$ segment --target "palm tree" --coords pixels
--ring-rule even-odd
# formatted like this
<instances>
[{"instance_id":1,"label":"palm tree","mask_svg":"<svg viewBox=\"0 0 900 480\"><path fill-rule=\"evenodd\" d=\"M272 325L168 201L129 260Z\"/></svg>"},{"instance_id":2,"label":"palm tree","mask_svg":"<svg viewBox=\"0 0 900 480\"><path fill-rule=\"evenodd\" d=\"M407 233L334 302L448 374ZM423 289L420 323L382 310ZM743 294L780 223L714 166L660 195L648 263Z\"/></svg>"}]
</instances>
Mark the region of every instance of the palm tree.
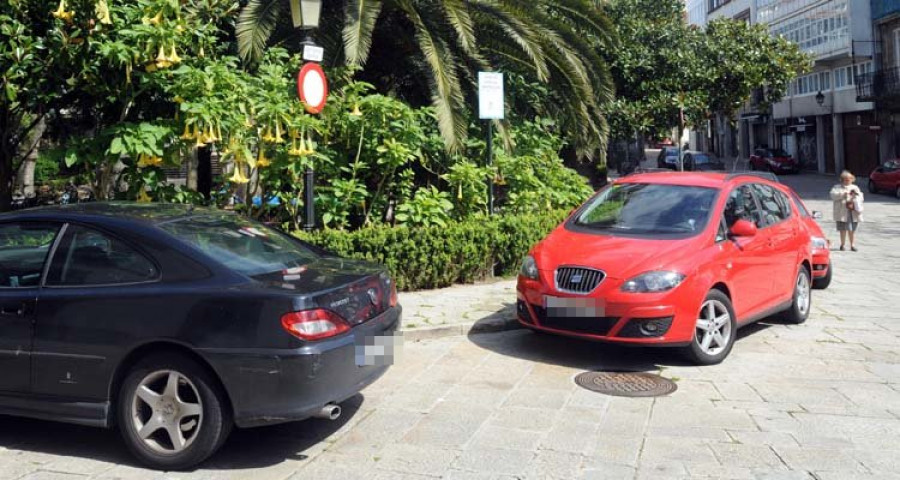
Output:
<instances>
[{"instance_id":1,"label":"palm tree","mask_svg":"<svg viewBox=\"0 0 900 480\"><path fill-rule=\"evenodd\" d=\"M472 99L478 70L499 70L519 74L547 84L554 97L546 103L557 106L555 111L581 156L589 157L604 147L608 128L600 107L613 98L612 81L606 64L597 51L614 47L613 29L599 0L345 0L344 4L326 2L318 40L330 50L342 52L335 62L363 67L364 71L379 68L381 59L414 46L411 57L401 60L428 77L427 96L435 108L441 133L448 148L457 149L465 140L468 123L466 101ZM257 61L271 42L288 43L297 39L286 19L288 0L250 0L241 12L236 29L240 54L248 63ZM401 75L405 73L395 67L388 75Z\"/></svg>"}]
</instances>

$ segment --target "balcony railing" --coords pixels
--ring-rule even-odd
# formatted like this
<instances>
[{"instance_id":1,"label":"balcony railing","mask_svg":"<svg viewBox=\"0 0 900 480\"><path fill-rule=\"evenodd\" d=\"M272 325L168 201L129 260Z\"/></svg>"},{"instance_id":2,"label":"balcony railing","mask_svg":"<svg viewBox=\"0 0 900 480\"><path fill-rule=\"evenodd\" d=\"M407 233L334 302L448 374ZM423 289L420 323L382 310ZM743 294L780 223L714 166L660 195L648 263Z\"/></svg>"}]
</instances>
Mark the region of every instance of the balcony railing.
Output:
<instances>
[{"instance_id":1,"label":"balcony railing","mask_svg":"<svg viewBox=\"0 0 900 480\"><path fill-rule=\"evenodd\" d=\"M854 78L856 86L858 102L866 102L892 100L900 100L900 67L893 67L885 69L858 75Z\"/></svg>"}]
</instances>

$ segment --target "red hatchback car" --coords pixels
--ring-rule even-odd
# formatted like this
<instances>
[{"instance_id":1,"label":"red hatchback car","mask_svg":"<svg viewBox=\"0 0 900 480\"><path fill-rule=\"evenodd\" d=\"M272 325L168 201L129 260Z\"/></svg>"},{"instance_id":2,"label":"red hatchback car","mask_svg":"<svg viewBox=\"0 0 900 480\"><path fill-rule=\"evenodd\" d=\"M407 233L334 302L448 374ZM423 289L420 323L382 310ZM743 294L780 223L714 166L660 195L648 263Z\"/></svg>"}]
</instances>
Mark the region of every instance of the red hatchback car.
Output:
<instances>
[{"instance_id":1,"label":"red hatchback car","mask_svg":"<svg viewBox=\"0 0 900 480\"><path fill-rule=\"evenodd\" d=\"M811 235L789 188L756 175L674 172L641 174L626 177L601 190L545 238L524 259L517 286L517 312L520 323L537 331L626 344L656 346L680 346L696 364L719 364L731 351L739 327L782 311L788 322L803 323L810 313L813 260Z\"/></svg>"},{"instance_id":2,"label":"red hatchback car","mask_svg":"<svg viewBox=\"0 0 900 480\"><path fill-rule=\"evenodd\" d=\"M749 159L749 165L751 170L770 171L777 174L788 173L798 173L801 169L800 164L786 152L780 149L757 149Z\"/></svg>"},{"instance_id":3,"label":"red hatchback car","mask_svg":"<svg viewBox=\"0 0 900 480\"><path fill-rule=\"evenodd\" d=\"M895 195L900 199L900 159L894 159L886 162L882 165L874 170L870 175L868 185L868 190L872 193L877 193L881 191L885 191Z\"/></svg>"}]
</instances>

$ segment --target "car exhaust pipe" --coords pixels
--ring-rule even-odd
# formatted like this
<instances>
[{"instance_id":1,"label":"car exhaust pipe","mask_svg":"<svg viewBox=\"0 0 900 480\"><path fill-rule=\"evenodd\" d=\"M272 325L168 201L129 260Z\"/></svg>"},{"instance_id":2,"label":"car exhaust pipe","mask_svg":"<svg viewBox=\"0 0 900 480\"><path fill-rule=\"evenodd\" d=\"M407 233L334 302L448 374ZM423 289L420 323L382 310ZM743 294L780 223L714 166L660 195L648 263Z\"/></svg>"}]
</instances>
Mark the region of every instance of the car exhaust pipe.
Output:
<instances>
[{"instance_id":1,"label":"car exhaust pipe","mask_svg":"<svg viewBox=\"0 0 900 480\"><path fill-rule=\"evenodd\" d=\"M339 418L342 412L341 406L332 403L324 405L313 417L331 420L335 420Z\"/></svg>"}]
</instances>

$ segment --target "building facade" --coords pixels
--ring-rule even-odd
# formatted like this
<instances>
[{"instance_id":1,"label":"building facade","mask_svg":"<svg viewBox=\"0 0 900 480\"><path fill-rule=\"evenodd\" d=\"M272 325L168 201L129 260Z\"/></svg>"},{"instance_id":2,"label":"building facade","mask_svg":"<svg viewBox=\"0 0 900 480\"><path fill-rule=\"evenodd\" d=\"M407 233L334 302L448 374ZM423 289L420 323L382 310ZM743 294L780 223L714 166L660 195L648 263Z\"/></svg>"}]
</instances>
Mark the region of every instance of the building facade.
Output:
<instances>
[{"instance_id":1,"label":"building facade","mask_svg":"<svg viewBox=\"0 0 900 480\"><path fill-rule=\"evenodd\" d=\"M900 0L871 0L871 9L874 33L876 42L875 69L859 76L856 83L858 100L875 102L880 136L879 161L900 157Z\"/></svg>"},{"instance_id":2,"label":"building facade","mask_svg":"<svg viewBox=\"0 0 900 480\"><path fill-rule=\"evenodd\" d=\"M763 90L757 91L739 116L738 129L731 132L721 117L712 122L714 148L717 153L747 158L756 148L769 147L784 149L802 161L807 169L825 173L834 173L846 168L858 174L867 174L869 166L878 165L885 142L873 99L857 95L857 80L875 80L877 43L873 33L873 11L892 11L883 15L887 22L900 22L894 5L900 1L882 0L687 0L687 20L702 27L715 18L732 18L766 25L772 35L779 35L797 44L814 58L814 66L810 72L794 80L782 100L769 108L762 106ZM897 78L900 85L900 54L897 53ZM697 20L702 12L707 15L702 22ZM900 107L896 125L900 131ZM900 36L895 50L900 53Z\"/></svg>"},{"instance_id":3,"label":"building facade","mask_svg":"<svg viewBox=\"0 0 900 480\"><path fill-rule=\"evenodd\" d=\"M833 173L848 169L858 175L865 175L879 163L880 133L874 104L857 97L856 82L874 70L876 43L873 36L870 0L757 0L757 20L768 25L771 32L798 44L802 50L812 55L815 61L811 72L794 80L784 98L772 107L773 142L778 146L794 155L809 169L824 173Z\"/></svg>"}]
</instances>

